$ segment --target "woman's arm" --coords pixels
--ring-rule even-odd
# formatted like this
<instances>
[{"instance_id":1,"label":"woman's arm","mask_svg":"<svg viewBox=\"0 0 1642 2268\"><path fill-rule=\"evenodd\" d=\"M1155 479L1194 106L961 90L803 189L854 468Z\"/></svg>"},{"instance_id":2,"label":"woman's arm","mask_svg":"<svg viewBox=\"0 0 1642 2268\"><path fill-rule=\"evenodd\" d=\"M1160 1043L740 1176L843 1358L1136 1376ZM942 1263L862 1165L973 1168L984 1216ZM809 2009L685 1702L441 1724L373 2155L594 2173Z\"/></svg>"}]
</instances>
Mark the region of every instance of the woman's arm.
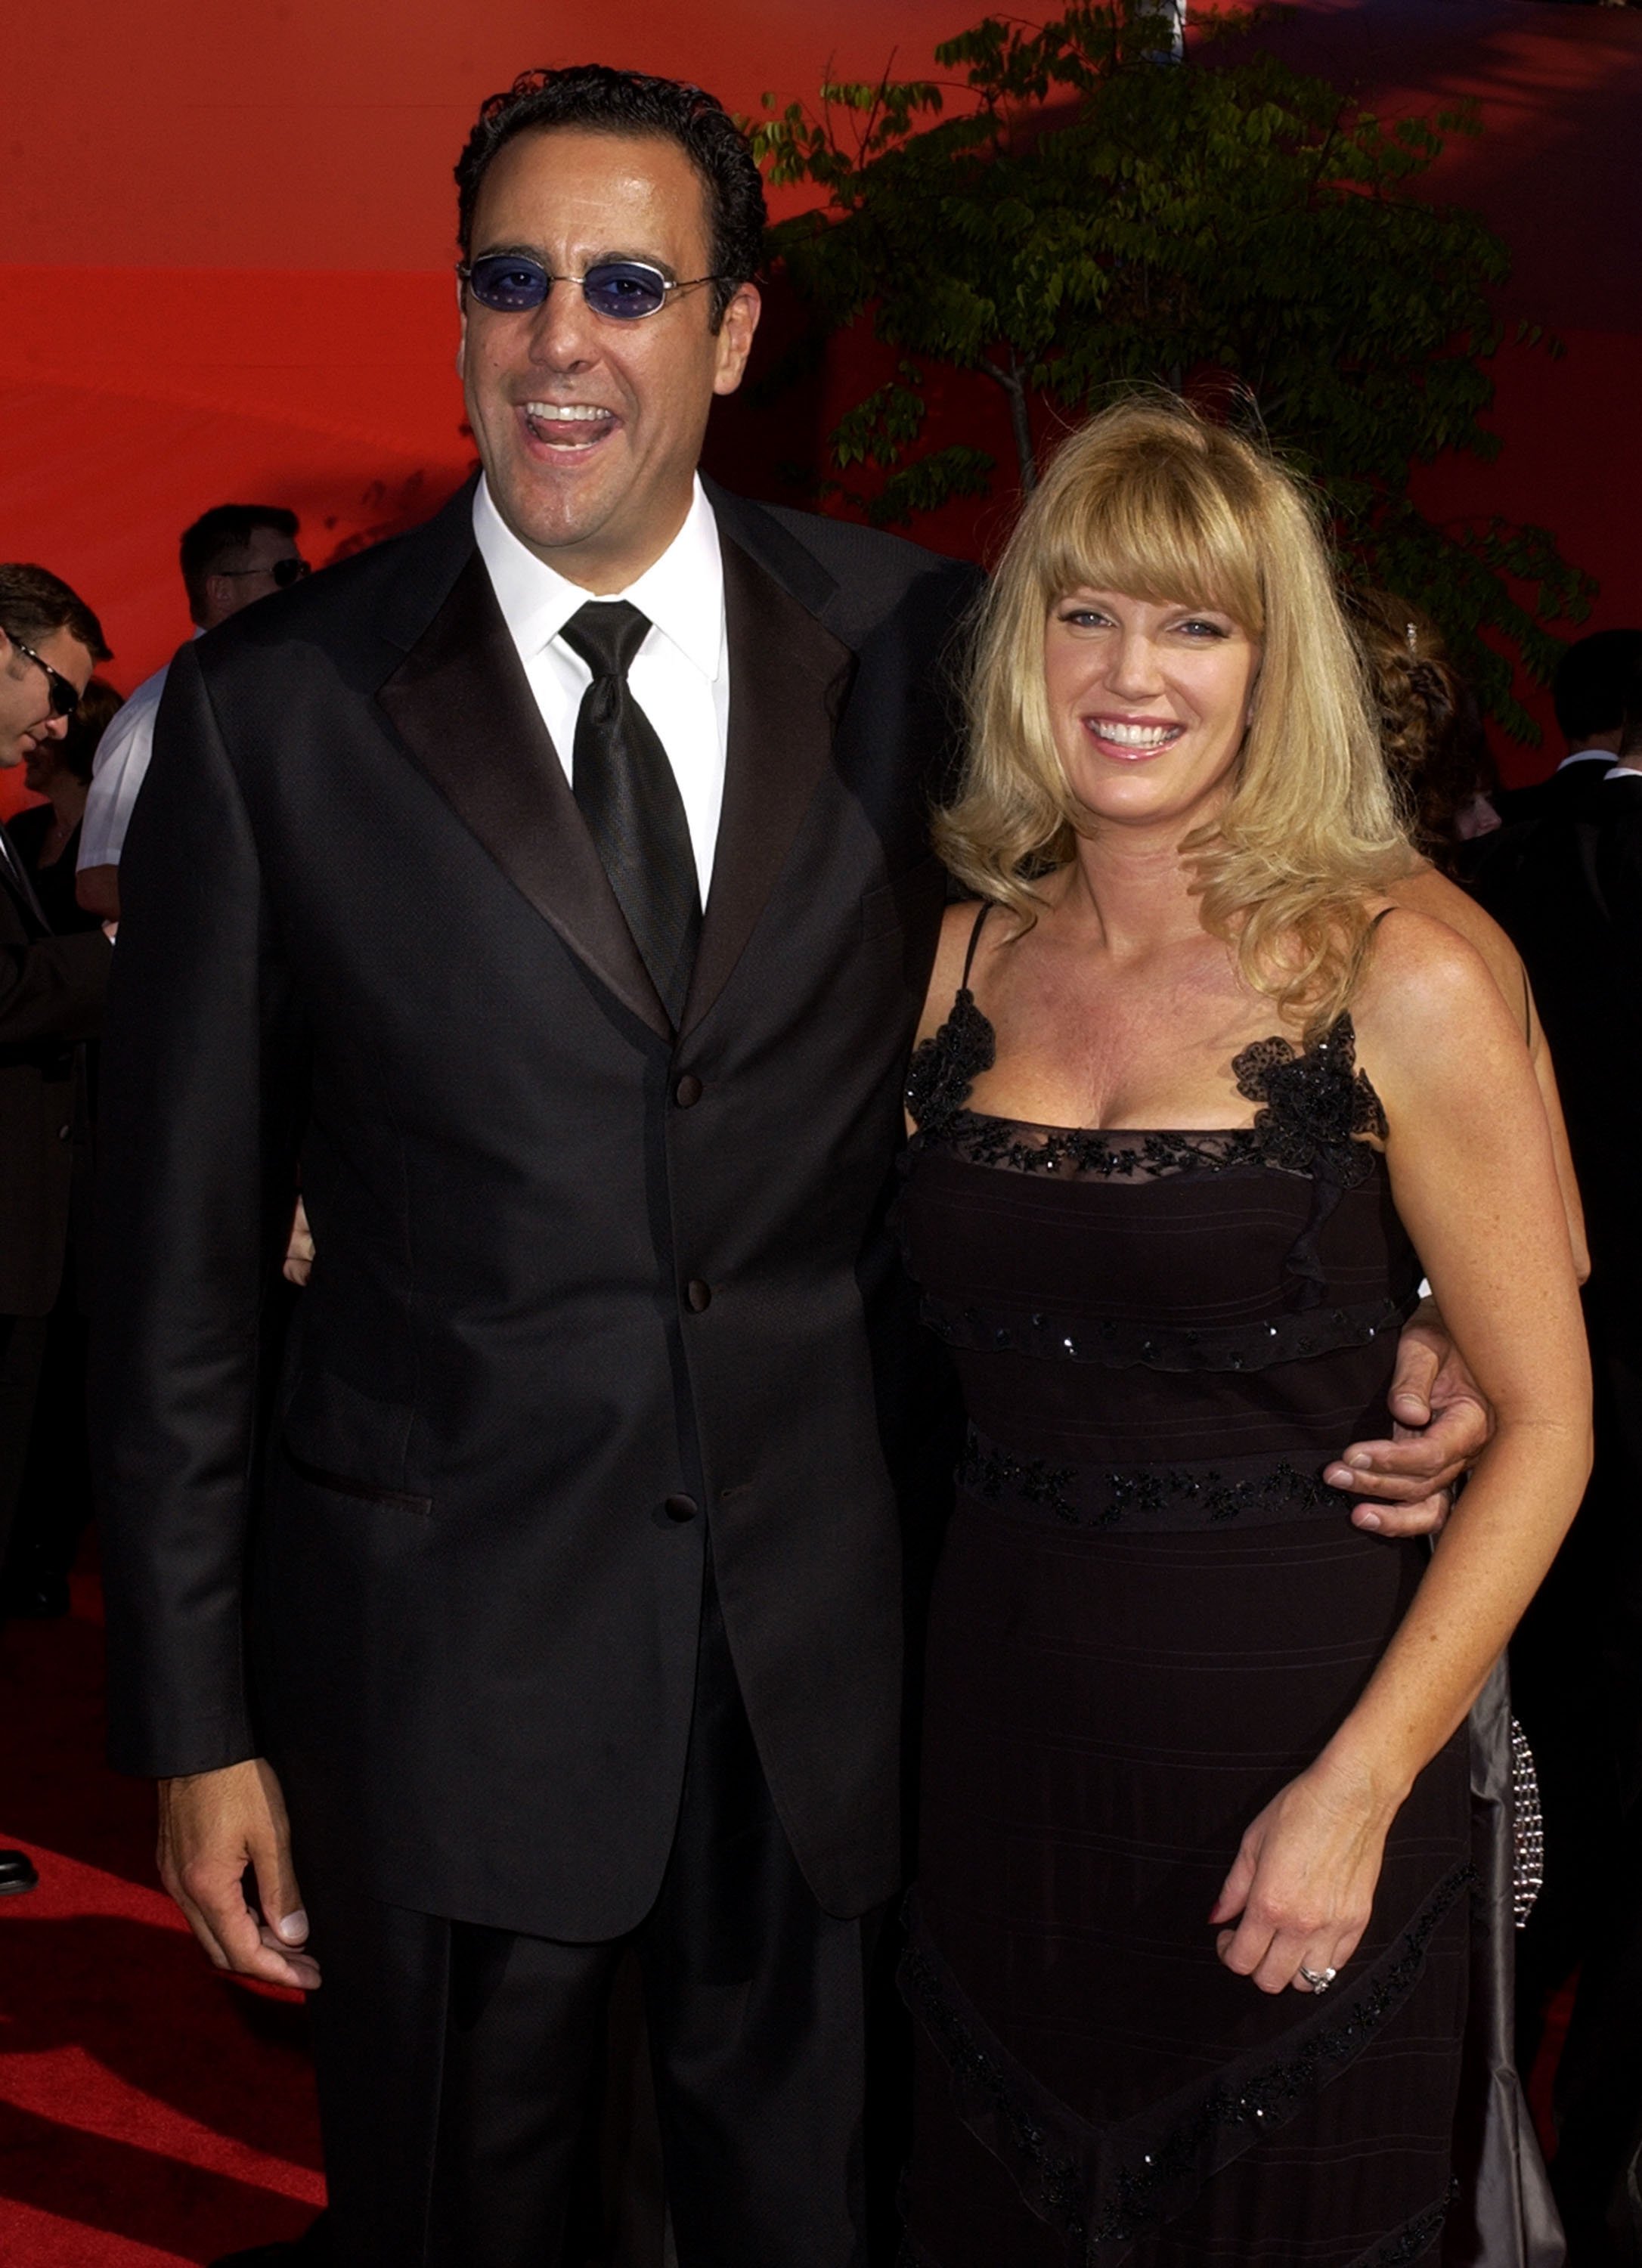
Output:
<instances>
[{"instance_id":1,"label":"woman's arm","mask_svg":"<svg viewBox=\"0 0 1642 2268\"><path fill-rule=\"evenodd\" d=\"M1471 1464L1489 1437L1491 1416L1454 1347L1445 1320L1432 1301L1416 1313L1398 1345L1398 1373L1388 1399L1395 1424L1392 1439L1351 1444L1324 1476L1331 1485L1365 1499L1352 1515L1354 1525L1397 1536L1435 1532L1447 1514L1449 1486ZM1576 1275L1582 1284L1590 1272L1582 1207L1551 1058L1525 968L1507 934L1469 895L1427 864L1390 890L1395 903L1438 920L1466 939L1480 954L1528 1044L1548 1125Z\"/></svg>"},{"instance_id":2,"label":"woman's arm","mask_svg":"<svg viewBox=\"0 0 1642 2268\"><path fill-rule=\"evenodd\" d=\"M1429 916L1458 933L1479 953L1528 1044L1547 1120L1578 1280L1584 1284L1591 1271L1582 1208L1550 1053L1534 1002L1527 970L1506 932L1469 895L1428 864L1393 887L1389 894L1399 906Z\"/></svg>"},{"instance_id":3,"label":"woman's arm","mask_svg":"<svg viewBox=\"0 0 1642 2268\"><path fill-rule=\"evenodd\" d=\"M1525 1042L1480 955L1444 925L1410 913L1383 924L1354 1014L1362 1058L1386 1108L1393 1195L1459 1346L1497 1414L1497 1432L1440 1540L1414 1601L1359 1703L1315 1761L1251 1826L1211 1919L1237 1926L1220 1939L1226 1963L1271 1991L1348 1960L1367 1923L1386 1832L1417 1775L1460 1724L1541 1580L1578 1506L1590 1462L1588 1371L1578 1293L1549 1128Z\"/></svg>"}]
</instances>

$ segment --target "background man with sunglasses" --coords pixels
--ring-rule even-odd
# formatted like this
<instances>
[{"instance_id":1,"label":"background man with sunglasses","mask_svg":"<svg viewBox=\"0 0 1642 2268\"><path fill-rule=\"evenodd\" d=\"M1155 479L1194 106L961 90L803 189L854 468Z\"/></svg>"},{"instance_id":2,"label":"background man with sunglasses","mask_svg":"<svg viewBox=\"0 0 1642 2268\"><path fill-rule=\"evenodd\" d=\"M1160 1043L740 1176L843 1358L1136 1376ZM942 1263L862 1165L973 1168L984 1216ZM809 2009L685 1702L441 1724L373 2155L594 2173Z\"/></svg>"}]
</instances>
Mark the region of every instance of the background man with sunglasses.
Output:
<instances>
[{"instance_id":1,"label":"background man with sunglasses","mask_svg":"<svg viewBox=\"0 0 1642 2268\"><path fill-rule=\"evenodd\" d=\"M299 525L296 513L277 505L228 504L210 509L185 531L180 541L181 573L196 634L223 622L246 607L304 578L310 569L296 546ZM129 699L99 746L82 830L77 889L79 903L105 920L119 920L118 870L130 815L150 762L155 722L169 670L169 663L142 683Z\"/></svg>"},{"instance_id":2,"label":"background man with sunglasses","mask_svg":"<svg viewBox=\"0 0 1642 2268\"><path fill-rule=\"evenodd\" d=\"M75 1157L77 1049L100 1032L111 950L102 932L53 936L24 865L0 828L0 1557L3 1561L22 1480L49 1317L61 1288ZM66 584L37 565L0 563L0 769L13 770L44 741L61 739L97 664L110 658L97 617ZM0 1850L0 1896L33 1888L34 1870L22 1852Z\"/></svg>"},{"instance_id":3,"label":"background man with sunglasses","mask_svg":"<svg viewBox=\"0 0 1642 2268\"><path fill-rule=\"evenodd\" d=\"M875 1915L900 1886L901 1550L894 1484L913 1353L884 1222L905 1061L946 897L925 822L954 746L945 662L974 571L861 527L747 504L696 476L711 403L739 385L758 317L762 186L744 138L712 99L679 84L594 68L530 74L487 105L459 165L462 377L484 475L424 529L345 563L177 657L131 841L103 1115L109 1246L99 1367L114 1761L161 1779L163 1874L216 1961L313 1995L334 2260L348 2268L556 2268L612 1977L630 1949L642 1968L680 2268L858 2268L864 2260L865 1983ZM258 1494L259 1319L283 1249L298 1163L319 1254L295 1322Z\"/></svg>"}]
</instances>

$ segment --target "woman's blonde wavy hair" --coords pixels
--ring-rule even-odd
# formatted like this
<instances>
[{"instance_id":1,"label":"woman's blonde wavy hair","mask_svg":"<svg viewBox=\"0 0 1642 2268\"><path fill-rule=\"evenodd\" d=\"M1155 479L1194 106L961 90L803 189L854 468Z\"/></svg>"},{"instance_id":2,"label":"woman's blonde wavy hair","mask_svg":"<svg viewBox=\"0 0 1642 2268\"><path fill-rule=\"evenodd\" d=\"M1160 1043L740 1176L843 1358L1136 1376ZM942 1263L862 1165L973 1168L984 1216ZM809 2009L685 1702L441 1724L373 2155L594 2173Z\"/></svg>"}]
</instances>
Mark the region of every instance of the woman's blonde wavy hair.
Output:
<instances>
[{"instance_id":1,"label":"woman's blonde wavy hair","mask_svg":"<svg viewBox=\"0 0 1642 2268\"><path fill-rule=\"evenodd\" d=\"M1382 757L1362 660L1342 612L1328 550L1308 493L1266 449L1201 417L1175 396L1150 394L1120 401L1068 438L1024 509L982 605L968 683L969 742L955 800L936 815L936 843L951 870L981 896L1008 905L1029 926L1042 903L1035 885L1073 859L1076 839L1099 824L1071 796L1056 747L1045 688L1044 636L1050 608L1077 589L1105 590L1154 603L1205 606L1229 614L1263 650L1247 732L1225 807L1184 842L1205 928L1233 946L1241 976L1310 1034L1327 1027L1351 1001L1369 934L1365 899L1412 868L1414 853Z\"/></svg>"}]
</instances>

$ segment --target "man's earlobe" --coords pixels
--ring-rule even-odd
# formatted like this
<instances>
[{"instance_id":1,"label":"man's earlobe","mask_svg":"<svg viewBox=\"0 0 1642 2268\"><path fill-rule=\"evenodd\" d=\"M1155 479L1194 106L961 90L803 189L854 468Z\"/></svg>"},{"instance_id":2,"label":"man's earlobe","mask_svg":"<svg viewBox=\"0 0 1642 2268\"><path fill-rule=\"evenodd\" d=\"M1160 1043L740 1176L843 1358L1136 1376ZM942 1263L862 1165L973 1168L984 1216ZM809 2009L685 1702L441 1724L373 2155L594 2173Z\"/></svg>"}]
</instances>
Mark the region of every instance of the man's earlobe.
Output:
<instances>
[{"instance_id":1,"label":"man's earlobe","mask_svg":"<svg viewBox=\"0 0 1642 2268\"><path fill-rule=\"evenodd\" d=\"M740 287L724 313L719 329L719 363L713 390L721 395L735 392L741 382L762 311L762 297L756 286L749 282Z\"/></svg>"}]
</instances>

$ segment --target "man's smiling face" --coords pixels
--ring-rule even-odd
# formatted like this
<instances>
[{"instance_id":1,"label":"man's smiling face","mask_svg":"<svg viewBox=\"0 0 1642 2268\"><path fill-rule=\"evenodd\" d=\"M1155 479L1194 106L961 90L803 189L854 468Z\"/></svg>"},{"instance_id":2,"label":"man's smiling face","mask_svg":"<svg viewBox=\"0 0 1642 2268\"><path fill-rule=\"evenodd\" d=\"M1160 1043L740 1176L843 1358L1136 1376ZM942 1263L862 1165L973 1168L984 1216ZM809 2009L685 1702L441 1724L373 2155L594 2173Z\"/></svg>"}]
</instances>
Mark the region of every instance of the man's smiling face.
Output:
<instances>
[{"instance_id":1,"label":"man's smiling face","mask_svg":"<svg viewBox=\"0 0 1642 2268\"><path fill-rule=\"evenodd\" d=\"M565 577L594 592L622 589L659 556L683 524L711 399L739 386L759 313L759 295L750 284L739 291L715 333L711 284L675 291L654 315L626 320L593 313L576 283L556 282L541 307L507 313L487 309L463 288L460 364L470 421L495 504L515 535ZM557 278L578 278L601 259L642 260L680 282L708 276L713 263L706 186L683 149L666 137L617 135L567 127L520 133L490 160L477 198L469 258L498 253L528 254Z\"/></svg>"}]
</instances>

